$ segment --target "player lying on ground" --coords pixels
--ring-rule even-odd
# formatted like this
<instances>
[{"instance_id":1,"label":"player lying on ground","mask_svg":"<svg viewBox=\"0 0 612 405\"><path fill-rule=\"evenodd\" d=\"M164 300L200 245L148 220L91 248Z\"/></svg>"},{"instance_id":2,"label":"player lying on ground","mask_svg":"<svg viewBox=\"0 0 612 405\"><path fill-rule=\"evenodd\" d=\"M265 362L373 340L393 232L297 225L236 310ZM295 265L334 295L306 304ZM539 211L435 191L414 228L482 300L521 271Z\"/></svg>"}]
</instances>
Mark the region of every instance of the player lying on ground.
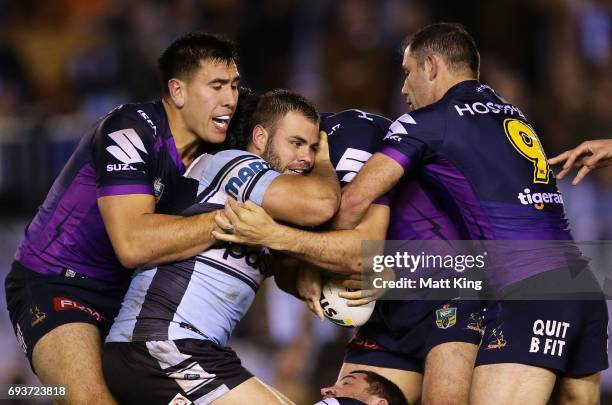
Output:
<instances>
[{"instance_id":1,"label":"player lying on ground","mask_svg":"<svg viewBox=\"0 0 612 405\"><path fill-rule=\"evenodd\" d=\"M265 249L222 243L180 262L137 270L105 344L103 358L104 375L114 395L124 404L166 404L174 398L184 398L197 403L234 404L241 401L256 404L287 403L286 399L256 378L242 366L238 357L226 344L236 324L248 310L261 283L268 274L267 262L269 257ZM329 160L326 135L319 136L319 117L313 106L299 95L285 91L272 91L261 97L246 130L250 137L246 150L228 150L200 157L186 172L182 187L171 204L177 214L190 215L222 208L229 197L263 206L276 218L293 223L312 226L325 221L312 206L317 203L311 199L315 187L335 188L339 196L339 185Z\"/></svg>"},{"instance_id":2,"label":"player lying on ground","mask_svg":"<svg viewBox=\"0 0 612 405\"><path fill-rule=\"evenodd\" d=\"M423 374L432 373L438 378L432 378L428 389L441 397L456 395L460 389L467 395L473 362L465 361L462 351L457 362L453 362L453 350L459 351L464 345L475 350L480 340L480 331L478 323L479 301L453 302L454 308L459 308L455 327L441 328L437 326L436 312L451 303L447 301L379 301L369 322L361 328L348 345L344 363L339 378L356 369L365 369L378 372L399 386L410 403L415 403L421 395ZM230 202L225 211L229 219L218 216L217 220L222 228L233 225L232 233L224 234L214 233L217 239L266 246L304 260L330 271L346 275L360 273L362 257L361 250L363 240L384 240L386 233L388 239L402 240L460 239L448 214L440 210L439 205L430 199L416 180L406 179L396 193L371 205L362 220L354 229L318 232L299 230L276 222L262 209L252 204L242 205ZM349 183L373 153L380 148L391 123L385 118L357 110L348 110L322 119L321 128L329 133L330 157L343 186ZM321 293L321 279L318 272L310 270L300 272L299 291L312 311L322 316L319 300ZM342 294L357 305L372 301L380 291L369 290Z\"/></svg>"},{"instance_id":3,"label":"player lying on ground","mask_svg":"<svg viewBox=\"0 0 612 405\"><path fill-rule=\"evenodd\" d=\"M397 385L379 374L366 370L354 370L338 380L334 386L322 388L321 393L323 399L315 405L406 405L406 401L401 391Z\"/></svg>"}]
</instances>

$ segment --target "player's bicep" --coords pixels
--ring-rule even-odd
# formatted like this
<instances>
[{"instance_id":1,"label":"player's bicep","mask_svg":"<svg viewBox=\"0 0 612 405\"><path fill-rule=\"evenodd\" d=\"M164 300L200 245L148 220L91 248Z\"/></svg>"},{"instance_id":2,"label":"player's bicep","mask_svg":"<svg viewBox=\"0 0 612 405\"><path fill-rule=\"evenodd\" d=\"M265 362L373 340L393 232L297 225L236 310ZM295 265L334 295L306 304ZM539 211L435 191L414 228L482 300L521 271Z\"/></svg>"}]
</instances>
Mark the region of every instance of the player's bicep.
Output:
<instances>
[{"instance_id":1,"label":"player's bicep","mask_svg":"<svg viewBox=\"0 0 612 405\"><path fill-rule=\"evenodd\" d=\"M97 199L99 209L106 229L114 249L120 260L130 254L130 233L137 225L138 220L142 215L154 213L155 209L155 200L154 196L146 194L130 194L126 195L114 195L101 197Z\"/></svg>"},{"instance_id":2,"label":"player's bicep","mask_svg":"<svg viewBox=\"0 0 612 405\"><path fill-rule=\"evenodd\" d=\"M313 180L303 176L284 174L275 178L266 191L262 201L262 205L267 212L275 219L302 226L317 226L329 219L333 212L328 209L328 205L321 201L322 198L317 194L312 185Z\"/></svg>"}]
</instances>

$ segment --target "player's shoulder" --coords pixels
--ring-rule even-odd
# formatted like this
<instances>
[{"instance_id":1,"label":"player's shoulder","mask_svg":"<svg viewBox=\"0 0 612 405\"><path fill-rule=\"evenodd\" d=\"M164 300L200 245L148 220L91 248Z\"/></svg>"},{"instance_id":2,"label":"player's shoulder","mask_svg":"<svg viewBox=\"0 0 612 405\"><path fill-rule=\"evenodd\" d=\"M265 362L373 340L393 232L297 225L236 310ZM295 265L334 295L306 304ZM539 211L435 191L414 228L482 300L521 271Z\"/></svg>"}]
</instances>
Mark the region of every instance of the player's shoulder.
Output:
<instances>
[{"instance_id":1,"label":"player's shoulder","mask_svg":"<svg viewBox=\"0 0 612 405\"><path fill-rule=\"evenodd\" d=\"M128 103L120 105L109 112L101 121L99 126L104 129L104 132L132 128L143 138L149 137L153 138L164 135L164 131L166 118L165 113L160 101L140 103Z\"/></svg>"},{"instance_id":2,"label":"player's shoulder","mask_svg":"<svg viewBox=\"0 0 612 405\"><path fill-rule=\"evenodd\" d=\"M323 120L320 128L328 133L330 145L330 149L337 151L348 147L366 150L372 148L376 150L378 145L386 134L392 121L382 116L360 110L352 109L354 110L346 110L332 115Z\"/></svg>"},{"instance_id":3,"label":"player's shoulder","mask_svg":"<svg viewBox=\"0 0 612 405\"><path fill-rule=\"evenodd\" d=\"M222 176L231 173L238 173L243 169L260 171L269 167L268 163L259 156L243 150L232 149L217 152L214 154L204 154L200 156L189 166L184 175L202 182L210 181L217 176Z\"/></svg>"},{"instance_id":4,"label":"player's shoulder","mask_svg":"<svg viewBox=\"0 0 612 405\"><path fill-rule=\"evenodd\" d=\"M259 160L263 160L260 156L244 150L236 149L230 149L224 150L211 155L211 161L215 162L219 164L225 164L230 162L238 164L242 162L248 161Z\"/></svg>"},{"instance_id":5,"label":"player's shoulder","mask_svg":"<svg viewBox=\"0 0 612 405\"><path fill-rule=\"evenodd\" d=\"M385 130L391 124L391 120L378 114L357 109L351 109L331 114L329 113L323 115L321 119L321 129L329 133L340 126L360 126L364 127L371 126L377 127Z\"/></svg>"}]
</instances>

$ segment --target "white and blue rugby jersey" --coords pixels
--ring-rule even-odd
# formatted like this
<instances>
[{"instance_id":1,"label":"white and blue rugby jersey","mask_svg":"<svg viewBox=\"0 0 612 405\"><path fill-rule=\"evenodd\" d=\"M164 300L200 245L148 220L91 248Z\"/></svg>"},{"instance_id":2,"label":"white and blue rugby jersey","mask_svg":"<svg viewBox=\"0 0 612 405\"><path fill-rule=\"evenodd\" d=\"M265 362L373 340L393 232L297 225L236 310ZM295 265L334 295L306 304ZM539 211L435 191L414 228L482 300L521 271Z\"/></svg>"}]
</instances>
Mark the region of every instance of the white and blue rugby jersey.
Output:
<instances>
[{"instance_id":1,"label":"white and blue rugby jersey","mask_svg":"<svg viewBox=\"0 0 612 405\"><path fill-rule=\"evenodd\" d=\"M225 345L236 324L247 312L265 275L262 259L266 251L261 248L225 243L213 247L185 261L136 271L119 313L106 340L110 342L173 340L186 338L207 339L221 345ZM280 173L271 169L269 164L260 157L241 150L226 150L213 155L203 155L194 162L186 172L182 183L183 193L177 193L181 200L174 203L186 216L222 208L230 195L241 203L249 199L260 206L267 188Z\"/></svg>"}]
</instances>

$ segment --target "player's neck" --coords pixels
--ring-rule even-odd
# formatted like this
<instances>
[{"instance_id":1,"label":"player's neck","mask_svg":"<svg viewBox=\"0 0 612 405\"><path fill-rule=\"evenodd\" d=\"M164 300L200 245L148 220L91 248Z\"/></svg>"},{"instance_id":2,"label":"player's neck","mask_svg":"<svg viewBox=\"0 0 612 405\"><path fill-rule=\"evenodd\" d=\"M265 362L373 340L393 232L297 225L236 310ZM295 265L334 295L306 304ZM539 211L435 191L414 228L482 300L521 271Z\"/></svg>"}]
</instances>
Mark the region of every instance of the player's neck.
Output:
<instances>
[{"instance_id":1,"label":"player's neck","mask_svg":"<svg viewBox=\"0 0 612 405\"><path fill-rule=\"evenodd\" d=\"M198 138L195 134L188 130L178 110L169 102L165 99L162 99L162 103L168 120L168 124L174 140L175 146L184 163L191 161L192 157L190 152Z\"/></svg>"},{"instance_id":2,"label":"player's neck","mask_svg":"<svg viewBox=\"0 0 612 405\"><path fill-rule=\"evenodd\" d=\"M438 86L436 93L437 100L441 99L451 88L462 82L472 80L476 80L478 79L468 74L461 74L459 75L448 75L440 82L440 86Z\"/></svg>"},{"instance_id":3,"label":"player's neck","mask_svg":"<svg viewBox=\"0 0 612 405\"><path fill-rule=\"evenodd\" d=\"M254 154L260 156L262 155L262 151L260 150L251 142L252 143L249 143L245 149L246 149L246 151Z\"/></svg>"}]
</instances>

